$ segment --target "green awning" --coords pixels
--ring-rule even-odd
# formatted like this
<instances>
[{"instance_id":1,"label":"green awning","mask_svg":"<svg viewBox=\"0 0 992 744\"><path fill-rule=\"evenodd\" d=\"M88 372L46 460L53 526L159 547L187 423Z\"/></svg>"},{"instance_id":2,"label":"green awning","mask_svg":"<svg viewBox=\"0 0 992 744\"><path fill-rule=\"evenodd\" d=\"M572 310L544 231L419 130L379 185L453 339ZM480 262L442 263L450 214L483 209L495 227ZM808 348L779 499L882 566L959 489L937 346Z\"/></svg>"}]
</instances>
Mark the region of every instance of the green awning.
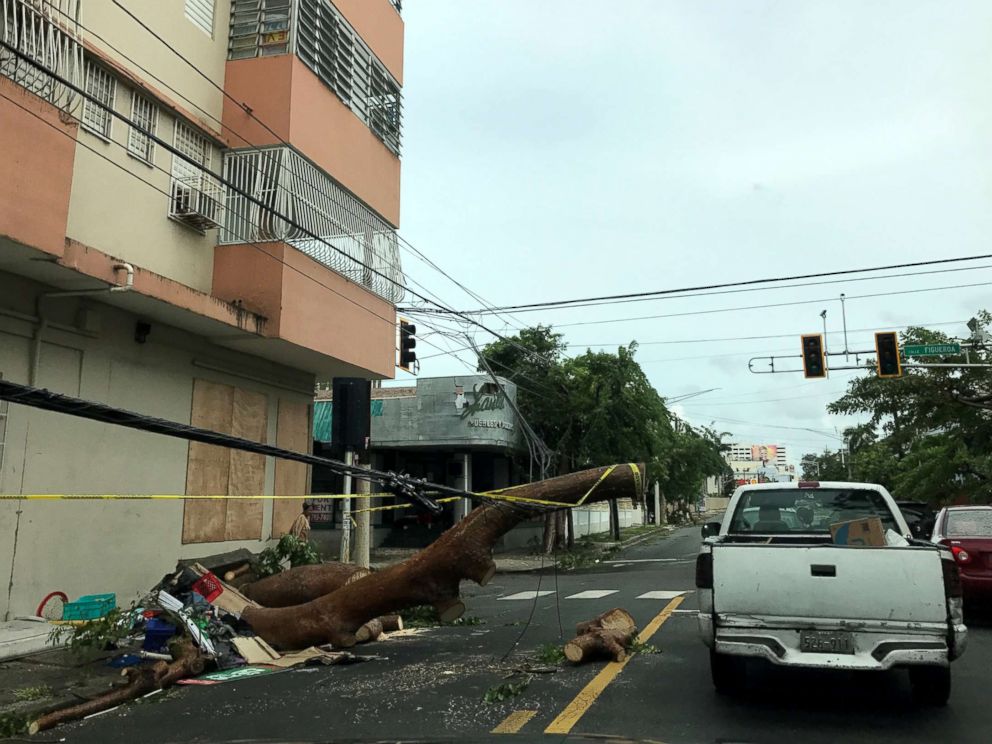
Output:
<instances>
[{"instance_id":1,"label":"green awning","mask_svg":"<svg viewBox=\"0 0 992 744\"><path fill-rule=\"evenodd\" d=\"M332 417L333 405L332 401L316 401L314 406L313 425L313 440L325 443L332 443ZM374 417L383 415L383 400L371 400L370 415Z\"/></svg>"}]
</instances>

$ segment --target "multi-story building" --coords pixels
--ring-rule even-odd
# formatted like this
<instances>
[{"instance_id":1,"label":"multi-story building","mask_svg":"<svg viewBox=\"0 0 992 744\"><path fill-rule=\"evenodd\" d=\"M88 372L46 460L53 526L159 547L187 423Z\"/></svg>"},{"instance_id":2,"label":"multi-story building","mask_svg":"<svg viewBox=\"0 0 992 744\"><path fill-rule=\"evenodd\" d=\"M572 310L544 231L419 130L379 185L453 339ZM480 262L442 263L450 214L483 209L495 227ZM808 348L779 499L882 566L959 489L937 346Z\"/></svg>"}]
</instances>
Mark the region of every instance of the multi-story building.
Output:
<instances>
[{"instance_id":1,"label":"multi-story building","mask_svg":"<svg viewBox=\"0 0 992 744\"><path fill-rule=\"evenodd\" d=\"M315 382L341 375L392 378L395 359L395 306L404 291L397 246L404 27L397 0L178 0L120 4L103 0L0 0L0 373L5 379L294 449L309 448ZM10 588L0 594L0 617L28 613L52 589L71 595L116 590L122 603L161 576L177 560L239 547L257 548L281 533L299 512L300 501L178 499L150 501L0 501L0 570ZM13 494L305 495L310 475L301 464L129 430L0 402L0 493Z\"/></svg>"}]
</instances>

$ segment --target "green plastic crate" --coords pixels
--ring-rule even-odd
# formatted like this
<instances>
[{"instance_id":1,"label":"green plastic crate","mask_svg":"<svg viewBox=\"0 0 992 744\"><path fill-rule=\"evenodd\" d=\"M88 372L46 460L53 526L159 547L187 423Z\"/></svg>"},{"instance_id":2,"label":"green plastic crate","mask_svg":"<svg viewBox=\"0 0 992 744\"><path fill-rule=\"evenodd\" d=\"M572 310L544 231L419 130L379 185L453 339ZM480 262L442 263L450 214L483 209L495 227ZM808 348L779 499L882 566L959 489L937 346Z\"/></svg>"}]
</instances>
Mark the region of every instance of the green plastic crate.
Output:
<instances>
[{"instance_id":1,"label":"green plastic crate","mask_svg":"<svg viewBox=\"0 0 992 744\"><path fill-rule=\"evenodd\" d=\"M84 595L75 601L65 604L63 612L63 620L89 620L103 617L116 607L116 595L112 593L104 594Z\"/></svg>"}]
</instances>

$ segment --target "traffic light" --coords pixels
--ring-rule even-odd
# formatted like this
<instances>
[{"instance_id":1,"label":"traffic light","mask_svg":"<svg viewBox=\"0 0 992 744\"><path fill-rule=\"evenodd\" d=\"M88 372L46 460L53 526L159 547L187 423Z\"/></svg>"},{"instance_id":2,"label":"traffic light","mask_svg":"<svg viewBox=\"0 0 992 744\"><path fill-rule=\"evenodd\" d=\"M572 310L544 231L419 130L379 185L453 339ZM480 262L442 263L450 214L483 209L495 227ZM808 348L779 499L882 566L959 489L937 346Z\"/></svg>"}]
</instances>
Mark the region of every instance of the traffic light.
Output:
<instances>
[{"instance_id":1,"label":"traffic light","mask_svg":"<svg viewBox=\"0 0 992 744\"><path fill-rule=\"evenodd\" d=\"M875 342L877 357L877 370L879 378L897 378L902 376L898 337L897 332L876 332L875 337Z\"/></svg>"},{"instance_id":2,"label":"traffic light","mask_svg":"<svg viewBox=\"0 0 992 744\"><path fill-rule=\"evenodd\" d=\"M807 378L826 378L827 372L823 347L823 337L819 334L802 335L802 351L804 376Z\"/></svg>"},{"instance_id":3,"label":"traffic light","mask_svg":"<svg viewBox=\"0 0 992 744\"><path fill-rule=\"evenodd\" d=\"M399 360L398 367L410 373L417 360L416 354L414 350L416 347L416 326L408 321L401 319L399 321Z\"/></svg>"}]
</instances>

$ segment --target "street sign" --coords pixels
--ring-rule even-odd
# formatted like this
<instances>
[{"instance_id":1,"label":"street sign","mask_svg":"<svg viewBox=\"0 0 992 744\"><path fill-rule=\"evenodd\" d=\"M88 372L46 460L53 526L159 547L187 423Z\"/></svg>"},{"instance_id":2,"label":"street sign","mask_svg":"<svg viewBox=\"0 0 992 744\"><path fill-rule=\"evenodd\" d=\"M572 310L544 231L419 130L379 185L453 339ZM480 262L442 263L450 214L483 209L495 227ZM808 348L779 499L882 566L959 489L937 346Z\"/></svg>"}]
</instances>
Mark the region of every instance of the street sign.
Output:
<instances>
[{"instance_id":1,"label":"street sign","mask_svg":"<svg viewBox=\"0 0 992 744\"><path fill-rule=\"evenodd\" d=\"M941 344L909 345L904 346L903 351L904 355L908 357L941 356L944 355L961 354L961 346L957 343L943 343Z\"/></svg>"}]
</instances>

